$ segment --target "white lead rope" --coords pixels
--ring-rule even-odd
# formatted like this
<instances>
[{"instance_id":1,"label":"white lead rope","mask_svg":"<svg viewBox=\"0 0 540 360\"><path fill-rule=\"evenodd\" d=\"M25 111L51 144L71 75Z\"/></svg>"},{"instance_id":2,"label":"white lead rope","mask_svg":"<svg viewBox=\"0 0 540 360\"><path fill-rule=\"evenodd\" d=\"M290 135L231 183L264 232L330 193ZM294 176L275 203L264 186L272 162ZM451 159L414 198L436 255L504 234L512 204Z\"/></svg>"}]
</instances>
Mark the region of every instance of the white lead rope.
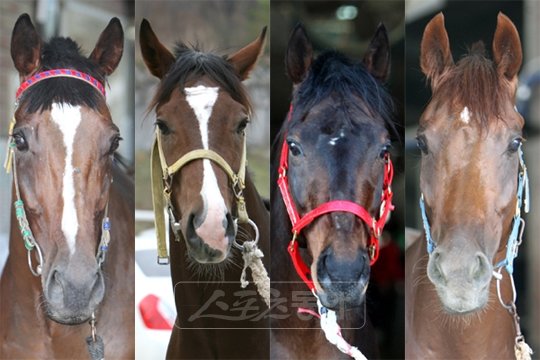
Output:
<instances>
[{"instance_id":1,"label":"white lead rope","mask_svg":"<svg viewBox=\"0 0 540 360\"><path fill-rule=\"evenodd\" d=\"M332 344L336 346L338 350L356 360L367 360L367 359L358 348L349 344L343 337L341 333L341 329L337 321L337 317L335 311L329 309L322 305L315 291L313 290L313 294L317 300L317 307L320 318L320 324L327 340Z\"/></svg>"}]
</instances>

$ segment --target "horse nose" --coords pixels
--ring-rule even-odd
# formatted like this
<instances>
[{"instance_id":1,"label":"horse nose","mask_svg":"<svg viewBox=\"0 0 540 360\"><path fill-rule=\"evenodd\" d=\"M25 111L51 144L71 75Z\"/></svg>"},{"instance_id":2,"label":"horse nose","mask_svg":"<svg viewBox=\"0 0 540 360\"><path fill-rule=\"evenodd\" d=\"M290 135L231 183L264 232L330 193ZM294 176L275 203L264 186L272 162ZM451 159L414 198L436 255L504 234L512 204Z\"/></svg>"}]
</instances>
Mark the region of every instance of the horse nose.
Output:
<instances>
[{"instance_id":1,"label":"horse nose","mask_svg":"<svg viewBox=\"0 0 540 360\"><path fill-rule=\"evenodd\" d=\"M190 254L198 261L204 263L214 263L223 261L234 238L236 233L234 220L228 212L217 219L216 216L209 219L207 214L203 215L200 213L192 213L189 215L186 227L186 239L189 249Z\"/></svg>"},{"instance_id":2,"label":"horse nose","mask_svg":"<svg viewBox=\"0 0 540 360\"><path fill-rule=\"evenodd\" d=\"M441 250L435 249L428 264L428 276L433 283L437 285L446 285L449 277L456 276L462 276L464 281L470 281L473 285L482 286L491 279L491 267L487 256L481 252L474 252L469 256L464 252L456 255L452 254L446 254Z\"/></svg>"},{"instance_id":3,"label":"horse nose","mask_svg":"<svg viewBox=\"0 0 540 360\"><path fill-rule=\"evenodd\" d=\"M369 260L366 252L362 251L358 251L355 258L351 259L342 259L336 255L332 247L327 247L319 257L317 268L317 273L320 284L325 288L335 287L345 289L354 286L359 286L363 287L367 282L369 278Z\"/></svg>"},{"instance_id":4,"label":"horse nose","mask_svg":"<svg viewBox=\"0 0 540 360\"><path fill-rule=\"evenodd\" d=\"M95 267L92 271L67 271L58 267L50 271L46 288L46 297L49 304L60 313L68 317L84 317L89 317L94 310L102 301L105 293L105 286L103 277L101 271Z\"/></svg>"}]
</instances>

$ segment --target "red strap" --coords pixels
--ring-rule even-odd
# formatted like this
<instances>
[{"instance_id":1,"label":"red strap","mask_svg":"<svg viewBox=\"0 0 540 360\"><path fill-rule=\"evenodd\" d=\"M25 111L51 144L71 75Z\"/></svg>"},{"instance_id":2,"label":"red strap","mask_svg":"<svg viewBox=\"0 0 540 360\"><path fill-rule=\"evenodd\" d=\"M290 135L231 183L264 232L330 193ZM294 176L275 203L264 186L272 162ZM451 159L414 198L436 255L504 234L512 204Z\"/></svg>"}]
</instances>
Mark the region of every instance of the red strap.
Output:
<instances>
[{"instance_id":1,"label":"red strap","mask_svg":"<svg viewBox=\"0 0 540 360\"><path fill-rule=\"evenodd\" d=\"M374 221L370 214L361 206L353 202L345 200L334 200L323 204L312 210L306 214L293 226L292 231L298 233L306 226L312 222L316 218L322 215L333 212L346 212L351 213L362 219L370 228L373 227Z\"/></svg>"},{"instance_id":2,"label":"red strap","mask_svg":"<svg viewBox=\"0 0 540 360\"><path fill-rule=\"evenodd\" d=\"M288 250L290 256L293 264L297 273L307 286L312 291L315 287L311 278L311 273L309 267L305 263L302 258L298 250L298 243L293 236L293 240L289 243Z\"/></svg>"},{"instance_id":3,"label":"red strap","mask_svg":"<svg viewBox=\"0 0 540 360\"><path fill-rule=\"evenodd\" d=\"M41 81L46 79L60 77L64 77L75 78L83 81L91 85L95 88L105 97L106 93L105 89L102 83L97 80L93 77L89 75L79 71L71 69L53 69L37 73L30 78L23 82L19 87L16 93L16 99L18 100L22 93L30 87L35 84Z\"/></svg>"}]
</instances>

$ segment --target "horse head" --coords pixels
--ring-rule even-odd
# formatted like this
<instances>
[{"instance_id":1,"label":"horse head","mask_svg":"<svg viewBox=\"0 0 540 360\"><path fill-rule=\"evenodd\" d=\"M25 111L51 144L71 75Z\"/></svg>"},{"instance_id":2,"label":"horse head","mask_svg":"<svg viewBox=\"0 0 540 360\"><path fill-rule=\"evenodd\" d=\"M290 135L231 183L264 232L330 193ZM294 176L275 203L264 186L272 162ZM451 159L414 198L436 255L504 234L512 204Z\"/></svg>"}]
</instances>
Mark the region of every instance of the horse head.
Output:
<instances>
[{"instance_id":1,"label":"horse head","mask_svg":"<svg viewBox=\"0 0 540 360\"><path fill-rule=\"evenodd\" d=\"M451 54L448 36L444 26L444 18L442 13L433 18L426 27L421 44L421 68L431 84L432 98L421 117L417 140L422 156L420 184L425 206L425 215L429 221L434 248L429 257L427 273L437 292L445 310L450 313L467 313L483 308L488 301L494 263L503 259L513 217L516 211L517 175L521 150L523 119L514 107L518 71L521 65L522 53L518 32L512 22L500 12L492 45L493 61L485 57L483 44L475 43L468 54L455 64Z\"/></svg>"},{"instance_id":2,"label":"horse head","mask_svg":"<svg viewBox=\"0 0 540 360\"><path fill-rule=\"evenodd\" d=\"M389 44L386 29L380 24L362 61L355 62L334 51L326 51L314 59L311 44L303 27L299 25L294 29L289 41L286 57L286 65L288 74L294 85L292 102L289 118L282 129L281 140L288 145L288 161L287 173L292 199L299 213L304 215L329 202L344 201L362 209L373 219L377 219L382 205L383 184L388 163L392 106L390 98L382 86L389 73L390 61ZM363 302L370 275L370 264L376 257L371 238L381 234L373 234L375 220L367 222L353 213L339 210L316 217L298 236L299 245L307 248L312 258L311 273L316 290L323 305L332 308L343 306L359 306Z\"/></svg>"},{"instance_id":3,"label":"horse head","mask_svg":"<svg viewBox=\"0 0 540 360\"><path fill-rule=\"evenodd\" d=\"M119 130L113 123L103 95L93 86L79 79L59 77L39 81L27 88L20 96L14 117L15 125L11 136L15 157L16 185L27 214L27 220L44 257L41 278L46 313L52 320L67 324L77 324L87 320L103 300L105 289L103 274L96 258L112 180L112 159L120 139ZM123 32L119 19L112 19L101 35L89 58L81 55L78 44L68 38L53 38L47 43L42 42L27 14L19 17L13 29L10 53L22 83L46 71L60 68L78 70L104 84L106 76L112 73L121 59L123 47Z\"/></svg>"},{"instance_id":4,"label":"horse head","mask_svg":"<svg viewBox=\"0 0 540 360\"><path fill-rule=\"evenodd\" d=\"M180 166L165 179L167 190L170 194L170 215L173 220L177 241L182 234L190 257L200 264L221 263L229 257L230 251L237 234L236 218L239 210L235 201L237 189L232 175L245 171L245 131L250 119L252 110L242 81L248 77L264 48L266 27L258 38L234 54L222 57L212 53L204 53L183 44L178 44L174 55L160 42L147 21L143 20L140 31L140 42L143 58L150 72L161 80L158 90L150 107L156 110L156 137L162 158L162 164L173 164L192 151L212 152L214 159L199 157L192 158ZM222 157L221 161L215 161L215 156ZM223 170L228 166L232 171Z\"/></svg>"}]
</instances>

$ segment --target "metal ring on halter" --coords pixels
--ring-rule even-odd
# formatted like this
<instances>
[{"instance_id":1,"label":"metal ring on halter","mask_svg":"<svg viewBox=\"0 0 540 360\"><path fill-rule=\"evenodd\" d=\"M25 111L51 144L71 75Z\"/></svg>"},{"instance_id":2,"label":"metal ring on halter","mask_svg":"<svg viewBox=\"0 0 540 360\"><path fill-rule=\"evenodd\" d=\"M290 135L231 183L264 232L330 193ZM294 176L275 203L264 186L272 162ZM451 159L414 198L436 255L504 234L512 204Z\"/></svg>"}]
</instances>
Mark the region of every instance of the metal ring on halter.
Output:
<instances>
[{"instance_id":1,"label":"metal ring on halter","mask_svg":"<svg viewBox=\"0 0 540 360\"><path fill-rule=\"evenodd\" d=\"M500 284L502 280L502 272L503 266L499 267L498 271L494 271L494 273L498 273L500 275L498 276L494 276L496 277L496 281L497 293L499 301L503 307L509 311L511 310L514 305L516 301L517 296L514 282L512 274L508 274L511 282L512 290L512 300L507 305L502 298L502 296L500 288Z\"/></svg>"},{"instance_id":2,"label":"metal ring on halter","mask_svg":"<svg viewBox=\"0 0 540 360\"><path fill-rule=\"evenodd\" d=\"M255 237L254 242L255 246L258 242L259 240L259 231L257 225L250 219L248 219L247 224L251 225L255 232ZM239 250L242 251L244 250L244 246L242 244L238 243L236 237L233 242L233 246ZM235 222L236 224L236 219Z\"/></svg>"},{"instance_id":3,"label":"metal ring on halter","mask_svg":"<svg viewBox=\"0 0 540 360\"><path fill-rule=\"evenodd\" d=\"M42 272L43 257L41 249L38 243L36 242L34 243L34 247L32 250L28 250L27 253L28 264L31 271L33 275L37 277L41 276ZM34 270L33 266L32 257L32 253L33 249L36 249L38 256L38 263L35 270Z\"/></svg>"}]
</instances>

